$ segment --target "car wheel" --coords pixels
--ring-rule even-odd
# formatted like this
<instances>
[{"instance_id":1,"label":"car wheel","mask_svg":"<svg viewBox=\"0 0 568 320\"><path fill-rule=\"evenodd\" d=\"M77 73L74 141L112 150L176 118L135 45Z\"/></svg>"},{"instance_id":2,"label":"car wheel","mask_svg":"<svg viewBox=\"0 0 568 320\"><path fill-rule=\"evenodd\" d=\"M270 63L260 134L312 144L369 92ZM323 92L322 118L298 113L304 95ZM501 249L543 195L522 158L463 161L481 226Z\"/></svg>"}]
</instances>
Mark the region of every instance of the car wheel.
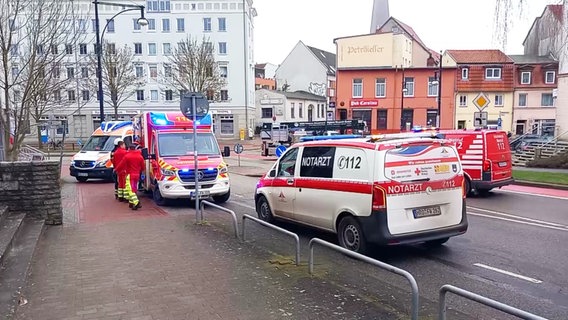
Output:
<instances>
[{"instance_id":1,"label":"car wheel","mask_svg":"<svg viewBox=\"0 0 568 320\"><path fill-rule=\"evenodd\" d=\"M427 241L424 243L428 246L433 247L437 247L442 245L448 241L449 239L449 237L447 237L443 238L434 240Z\"/></svg>"},{"instance_id":2,"label":"car wheel","mask_svg":"<svg viewBox=\"0 0 568 320\"><path fill-rule=\"evenodd\" d=\"M218 196L214 196L212 197L215 203L220 204L224 203L228 201L230 197L230 190L226 193Z\"/></svg>"},{"instance_id":3,"label":"car wheel","mask_svg":"<svg viewBox=\"0 0 568 320\"><path fill-rule=\"evenodd\" d=\"M79 182L85 182L89 179L86 177L76 177L76 180Z\"/></svg>"},{"instance_id":4,"label":"car wheel","mask_svg":"<svg viewBox=\"0 0 568 320\"><path fill-rule=\"evenodd\" d=\"M365 254L367 250L367 245L366 240L364 236L363 231L359 224L355 218L351 216L346 217L342 218L339 224L337 232L339 244L346 249L360 253Z\"/></svg>"},{"instance_id":5,"label":"car wheel","mask_svg":"<svg viewBox=\"0 0 568 320\"><path fill-rule=\"evenodd\" d=\"M471 191L472 191L471 187L471 183L469 179L467 178L465 178L465 184L464 189L465 187L465 193L466 197L471 195Z\"/></svg>"},{"instance_id":6,"label":"car wheel","mask_svg":"<svg viewBox=\"0 0 568 320\"><path fill-rule=\"evenodd\" d=\"M257 214L259 218L260 219L267 222L271 222L275 219L274 218L271 211L270 206L267 200L264 196L260 196L257 202L256 208Z\"/></svg>"},{"instance_id":7,"label":"car wheel","mask_svg":"<svg viewBox=\"0 0 568 320\"><path fill-rule=\"evenodd\" d=\"M155 203L159 206L163 206L167 204L167 200L162 196L158 186L157 185L154 187L153 194L153 199Z\"/></svg>"}]
</instances>

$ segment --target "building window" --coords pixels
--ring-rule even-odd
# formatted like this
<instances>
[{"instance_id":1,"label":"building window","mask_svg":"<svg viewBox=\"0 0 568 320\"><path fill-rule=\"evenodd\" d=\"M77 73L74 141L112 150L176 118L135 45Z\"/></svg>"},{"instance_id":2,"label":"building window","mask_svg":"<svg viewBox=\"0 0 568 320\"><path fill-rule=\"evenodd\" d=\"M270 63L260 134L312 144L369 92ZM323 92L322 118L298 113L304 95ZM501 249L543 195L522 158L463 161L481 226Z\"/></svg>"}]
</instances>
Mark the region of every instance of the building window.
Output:
<instances>
[{"instance_id":1,"label":"building window","mask_svg":"<svg viewBox=\"0 0 568 320\"><path fill-rule=\"evenodd\" d=\"M546 71L545 76L545 83L548 84L554 84L555 82L555 71Z\"/></svg>"},{"instance_id":2,"label":"building window","mask_svg":"<svg viewBox=\"0 0 568 320\"><path fill-rule=\"evenodd\" d=\"M382 130L386 130L387 128L387 122L388 124L387 117L388 113L387 110L377 110L377 129Z\"/></svg>"},{"instance_id":3,"label":"building window","mask_svg":"<svg viewBox=\"0 0 568 320\"><path fill-rule=\"evenodd\" d=\"M70 101L74 101L76 100L75 95L75 91L73 90L68 90L67 93L69 102Z\"/></svg>"},{"instance_id":4,"label":"building window","mask_svg":"<svg viewBox=\"0 0 568 320\"><path fill-rule=\"evenodd\" d=\"M81 67L81 77L84 78L88 78L89 76L89 68L87 67Z\"/></svg>"},{"instance_id":5,"label":"building window","mask_svg":"<svg viewBox=\"0 0 568 320\"><path fill-rule=\"evenodd\" d=\"M375 97L386 97L386 79L384 78L377 78L376 80Z\"/></svg>"},{"instance_id":6,"label":"building window","mask_svg":"<svg viewBox=\"0 0 568 320\"><path fill-rule=\"evenodd\" d=\"M151 101L158 101L158 90L152 90L150 91L151 95Z\"/></svg>"},{"instance_id":7,"label":"building window","mask_svg":"<svg viewBox=\"0 0 568 320\"><path fill-rule=\"evenodd\" d=\"M170 0L149 0L147 1L147 5L146 7L148 12L169 12L171 7Z\"/></svg>"},{"instance_id":8,"label":"building window","mask_svg":"<svg viewBox=\"0 0 568 320\"><path fill-rule=\"evenodd\" d=\"M144 73L143 70L143 66L139 65L136 65L135 67L135 71L136 77L140 78L143 77Z\"/></svg>"},{"instance_id":9,"label":"building window","mask_svg":"<svg viewBox=\"0 0 568 320\"><path fill-rule=\"evenodd\" d=\"M107 50L109 54L116 54L116 47L115 43L108 43L107 46Z\"/></svg>"},{"instance_id":10,"label":"building window","mask_svg":"<svg viewBox=\"0 0 568 320\"><path fill-rule=\"evenodd\" d=\"M36 51L38 55L43 55L44 53L44 49L43 45L37 45L36 47Z\"/></svg>"},{"instance_id":11,"label":"building window","mask_svg":"<svg viewBox=\"0 0 568 320\"><path fill-rule=\"evenodd\" d=\"M406 91L403 91L405 97L406 96L414 96L414 78L412 77L405 77L404 80L404 89L406 89Z\"/></svg>"},{"instance_id":12,"label":"building window","mask_svg":"<svg viewBox=\"0 0 568 320\"><path fill-rule=\"evenodd\" d=\"M228 74L228 67L226 66L220 66L219 69L220 73L220 77L225 78L227 78Z\"/></svg>"},{"instance_id":13,"label":"building window","mask_svg":"<svg viewBox=\"0 0 568 320\"><path fill-rule=\"evenodd\" d=\"M136 100L139 101L143 101L144 99L144 91L142 90L136 90Z\"/></svg>"},{"instance_id":14,"label":"building window","mask_svg":"<svg viewBox=\"0 0 568 320\"><path fill-rule=\"evenodd\" d=\"M171 44L169 43L163 43L163 54L166 55L170 55L172 54L171 49Z\"/></svg>"},{"instance_id":15,"label":"building window","mask_svg":"<svg viewBox=\"0 0 568 320\"><path fill-rule=\"evenodd\" d=\"M82 43L82 44L79 45L80 50L80 54L82 55L86 55L87 53L87 44Z\"/></svg>"},{"instance_id":16,"label":"building window","mask_svg":"<svg viewBox=\"0 0 568 320\"><path fill-rule=\"evenodd\" d=\"M150 77L153 78L157 78L157 65L153 64L154 65L149 65L149 69Z\"/></svg>"},{"instance_id":17,"label":"building window","mask_svg":"<svg viewBox=\"0 0 568 320\"><path fill-rule=\"evenodd\" d=\"M463 95L460 95L459 98L459 106L462 107L467 107L467 96Z\"/></svg>"},{"instance_id":18,"label":"building window","mask_svg":"<svg viewBox=\"0 0 568 320\"><path fill-rule=\"evenodd\" d=\"M105 20L107 21L107 28L106 32L112 33L116 32L115 31L114 19L109 19Z\"/></svg>"},{"instance_id":19,"label":"building window","mask_svg":"<svg viewBox=\"0 0 568 320\"><path fill-rule=\"evenodd\" d=\"M67 78L69 79L73 79L74 77L74 68L72 67L67 67Z\"/></svg>"},{"instance_id":20,"label":"building window","mask_svg":"<svg viewBox=\"0 0 568 320\"><path fill-rule=\"evenodd\" d=\"M54 44L55 45L51 45L50 48L51 48L50 50L51 54L54 54L55 55L59 53L58 49L58 45Z\"/></svg>"},{"instance_id":21,"label":"building window","mask_svg":"<svg viewBox=\"0 0 568 320\"><path fill-rule=\"evenodd\" d=\"M184 32L185 30L185 22L184 18L177 18L177 32Z\"/></svg>"},{"instance_id":22,"label":"building window","mask_svg":"<svg viewBox=\"0 0 568 320\"><path fill-rule=\"evenodd\" d=\"M229 97L228 96L228 90L220 90L221 101L228 101Z\"/></svg>"},{"instance_id":23,"label":"building window","mask_svg":"<svg viewBox=\"0 0 568 320\"><path fill-rule=\"evenodd\" d=\"M502 107L504 106L503 99L503 95L495 95L495 106L498 107Z\"/></svg>"},{"instance_id":24,"label":"building window","mask_svg":"<svg viewBox=\"0 0 568 320\"><path fill-rule=\"evenodd\" d=\"M438 80L434 77L429 77L428 84L428 96L438 96L438 85L439 87Z\"/></svg>"},{"instance_id":25,"label":"building window","mask_svg":"<svg viewBox=\"0 0 568 320\"><path fill-rule=\"evenodd\" d=\"M59 90L55 90L53 93L54 100L57 101L61 101L61 92Z\"/></svg>"},{"instance_id":26,"label":"building window","mask_svg":"<svg viewBox=\"0 0 568 320\"><path fill-rule=\"evenodd\" d=\"M156 45L155 43L149 43L148 46L148 55L153 56L155 56L157 54Z\"/></svg>"},{"instance_id":27,"label":"building window","mask_svg":"<svg viewBox=\"0 0 568 320\"><path fill-rule=\"evenodd\" d=\"M165 100L168 101L172 101L173 99L173 91L171 90L165 90Z\"/></svg>"},{"instance_id":28,"label":"building window","mask_svg":"<svg viewBox=\"0 0 568 320\"><path fill-rule=\"evenodd\" d=\"M82 100L85 101L89 101L90 97L90 94L88 90L82 90Z\"/></svg>"},{"instance_id":29,"label":"building window","mask_svg":"<svg viewBox=\"0 0 568 320\"><path fill-rule=\"evenodd\" d=\"M171 78L172 76L172 69L171 65L168 64L164 64L164 77L167 78Z\"/></svg>"},{"instance_id":30,"label":"building window","mask_svg":"<svg viewBox=\"0 0 568 320\"><path fill-rule=\"evenodd\" d=\"M211 30L211 18L203 18L203 31L208 32L212 31Z\"/></svg>"},{"instance_id":31,"label":"building window","mask_svg":"<svg viewBox=\"0 0 568 320\"><path fill-rule=\"evenodd\" d=\"M519 100L518 105L523 107L526 106L527 106L527 95L526 93L522 93L520 94L519 95Z\"/></svg>"},{"instance_id":32,"label":"building window","mask_svg":"<svg viewBox=\"0 0 568 320\"><path fill-rule=\"evenodd\" d=\"M220 120L221 124L221 135L233 135L234 133L234 123L231 115L226 118L224 120L223 118Z\"/></svg>"},{"instance_id":33,"label":"building window","mask_svg":"<svg viewBox=\"0 0 568 320\"><path fill-rule=\"evenodd\" d=\"M303 104L301 103L297 104L299 105L299 118L303 118Z\"/></svg>"},{"instance_id":34,"label":"building window","mask_svg":"<svg viewBox=\"0 0 568 320\"><path fill-rule=\"evenodd\" d=\"M438 114L437 110L427 110L426 121L427 126L436 126L437 124L437 114Z\"/></svg>"},{"instance_id":35,"label":"building window","mask_svg":"<svg viewBox=\"0 0 568 320\"><path fill-rule=\"evenodd\" d=\"M142 43L134 43L134 54L137 55L141 55L142 53Z\"/></svg>"},{"instance_id":36,"label":"building window","mask_svg":"<svg viewBox=\"0 0 568 320\"><path fill-rule=\"evenodd\" d=\"M155 31L156 30L156 26L155 19L147 19L148 23L147 28L147 30L151 31Z\"/></svg>"},{"instance_id":37,"label":"building window","mask_svg":"<svg viewBox=\"0 0 568 320\"><path fill-rule=\"evenodd\" d=\"M531 72L522 72L521 75L521 84L530 84L531 82Z\"/></svg>"},{"instance_id":38,"label":"building window","mask_svg":"<svg viewBox=\"0 0 568 320\"><path fill-rule=\"evenodd\" d=\"M226 31L226 18L218 18L218 31Z\"/></svg>"},{"instance_id":39,"label":"building window","mask_svg":"<svg viewBox=\"0 0 568 320\"><path fill-rule=\"evenodd\" d=\"M170 32L170 19L162 19L162 32Z\"/></svg>"},{"instance_id":40,"label":"building window","mask_svg":"<svg viewBox=\"0 0 568 320\"><path fill-rule=\"evenodd\" d=\"M262 108L261 111L261 117L265 119L271 119L273 116L273 109L271 108Z\"/></svg>"},{"instance_id":41,"label":"building window","mask_svg":"<svg viewBox=\"0 0 568 320\"><path fill-rule=\"evenodd\" d=\"M292 102L291 105L291 118L295 118L295 103Z\"/></svg>"},{"instance_id":42,"label":"building window","mask_svg":"<svg viewBox=\"0 0 568 320\"><path fill-rule=\"evenodd\" d=\"M139 23L138 24L138 19L133 19L133 30L138 31L142 30L141 29L141 27Z\"/></svg>"},{"instance_id":43,"label":"building window","mask_svg":"<svg viewBox=\"0 0 568 320\"><path fill-rule=\"evenodd\" d=\"M541 106L553 106L553 97L552 93L543 93L541 96Z\"/></svg>"},{"instance_id":44,"label":"building window","mask_svg":"<svg viewBox=\"0 0 568 320\"><path fill-rule=\"evenodd\" d=\"M362 98L363 96L363 80L361 79L353 79L352 86L352 97L355 98Z\"/></svg>"},{"instance_id":45,"label":"building window","mask_svg":"<svg viewBox=\"0 0 568 320\"><path fill-rule=\"evenodd\" d=\"M488 79L501 79L501 68L486 68L485 73L485 78Z\"/></svg>"},{"instance_id":46,"label":"building window","mask_svg":"<svg viewBox=\"0 0 568 320\"><path fill-rule=\"evenodd\" d=\"M73 54L73 46L70 44L66 44L65 46L65 50L66 54L70 55Z\"/></svg>"},{"instance_id":47,"label":"building window","mask_svg":"<svg viewBox=\"0 0 568 320\"><path fill-rule=\"evenodd\" d=\"M227 43L225 42L219 42L219 54L223 55L227 54Z\"/></svg>"},{"instance_id":48,"label":"building window","mask_svg":"<svg viewBox=\"0 0 568 320\"><path fill-rule=\"evenodd\" d=\"M469 77L469 68L462 68L461 71L461 79L463 80L467 80Z\"/></svg>"}]
</instances>

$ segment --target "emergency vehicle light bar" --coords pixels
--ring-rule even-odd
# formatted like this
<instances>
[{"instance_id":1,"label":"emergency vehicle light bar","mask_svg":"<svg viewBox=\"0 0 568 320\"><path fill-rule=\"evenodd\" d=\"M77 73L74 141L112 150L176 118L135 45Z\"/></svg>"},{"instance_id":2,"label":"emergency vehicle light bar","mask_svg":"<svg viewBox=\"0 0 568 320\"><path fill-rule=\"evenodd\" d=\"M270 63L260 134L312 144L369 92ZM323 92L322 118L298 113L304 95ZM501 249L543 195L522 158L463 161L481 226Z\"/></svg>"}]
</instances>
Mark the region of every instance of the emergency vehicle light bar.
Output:
<instances>
[{"instance_id":1,"label":"emergency vehicle light bar","mask_svg":"<svg viewBox=\"0 0 568 320\"><path fill-rule=\"evenodd\" d=\"M132 121L109 121L107 122L102 122L100 126L101 130L104 132L108 132L122 128L127 126L131 126L132 125Z\"/></svg>"},{"instance_id":2,"label":"emergency vehicle light bar","mask_svg":"<svg viewBox=\"0 0 568 320\"><path fill-rule=\"evenodd\" d=\"M158 112L150 112L150 120L154 125L159 126L184 126L193 125L191 119L186 118L182 113L176 112L172 113ZM211 127L212 122L212 118L210 113L199 120L196 121L197 128L203 128L205 129Z\"/></svg>"},{"instance_id":3,"label":"emergency vehicle light bar","mask_svg":"<svg viewBox=\"0 0 568 320\"><path fill-rule=\"evenodd\" d=\"M423 132L413 133L415 132L407 133L390 134L374 135L370 136L369 142L375 142L382 141L399 139L416 138L424 138L443 139L445 138L445 134L437 132L432 131L430 132Z\"/></svg>"}]
</instances>

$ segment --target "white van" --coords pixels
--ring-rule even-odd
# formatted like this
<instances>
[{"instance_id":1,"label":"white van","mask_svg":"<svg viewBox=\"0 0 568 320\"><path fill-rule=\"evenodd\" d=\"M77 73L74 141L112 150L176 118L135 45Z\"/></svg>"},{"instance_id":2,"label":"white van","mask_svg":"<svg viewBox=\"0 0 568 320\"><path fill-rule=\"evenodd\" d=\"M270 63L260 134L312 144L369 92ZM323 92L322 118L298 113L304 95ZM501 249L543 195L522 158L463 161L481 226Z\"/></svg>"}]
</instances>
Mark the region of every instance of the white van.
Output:
<instances>
[{"instance_id":1,"label":"white van","mask_svg":"<svg viewBox=\"0 0 568 320\"><path fill-rule=\"evenodd\" d=\"M395 139L384 136L378 140L366 139L331 140L306 142L295 144L284 153L258 182L255 195L256 210L260 219L271 221L275 218L288 220L337 233L339 244L348 249L365 253L368 243L388 245L423 242L440 246L451 237L465 233L468 227L466 212L464 188L464 176L457 151L451 141L428 138Z\"/></svg>"}]
</instances>

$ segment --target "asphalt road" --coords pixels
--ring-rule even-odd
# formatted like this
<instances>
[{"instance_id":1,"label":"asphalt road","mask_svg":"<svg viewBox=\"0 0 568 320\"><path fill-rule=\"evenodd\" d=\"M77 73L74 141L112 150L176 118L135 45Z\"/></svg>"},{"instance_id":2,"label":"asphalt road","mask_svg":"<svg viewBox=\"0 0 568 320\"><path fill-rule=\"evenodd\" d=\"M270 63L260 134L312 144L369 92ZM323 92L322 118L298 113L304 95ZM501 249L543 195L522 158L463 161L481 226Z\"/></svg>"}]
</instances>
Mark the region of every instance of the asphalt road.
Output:
<instances>
[{"instance_id":1,"label":"asphalt road","mask_svg":"<svg viewBox=\"0 0 568 320\"><path fill-rule=\"evenodd\" d=\"M468 198L469 230L465 235L453 238L443 247L434 250L421 245L376 248L369 256L409 271L416 279L420 289L422 314L435 314L439 288L445 284L451 284L550 319L568 319L568 222L568 199L497 190L485 198ZM322 280L333 282L354 296L376 299L406 313L409 311L410 300L409 287L402 278L322 248L316 248L316 270L321 269ZM256 224L248 224L247 229L248 239L260 250L291 256L294 251L293 243L285 236ZM254 190L257 178L232 174L232 199L224 206L234 211L240 216L244 213L254 215ZM506 315L467 300L449 295L448 306L475 319L510 319ZM300 235L302 247L302 259L307 262L309 238L317 237L336 243L335 236L288 223L277 224ZM226 230L230 232L230 218L213 209L207 209L206 217L228 226ZM187 214L188 207L183 204L164 208L171 214ZM244 160L242 166L254 165L255 161Z\"/></svg>"}]
</instances>

